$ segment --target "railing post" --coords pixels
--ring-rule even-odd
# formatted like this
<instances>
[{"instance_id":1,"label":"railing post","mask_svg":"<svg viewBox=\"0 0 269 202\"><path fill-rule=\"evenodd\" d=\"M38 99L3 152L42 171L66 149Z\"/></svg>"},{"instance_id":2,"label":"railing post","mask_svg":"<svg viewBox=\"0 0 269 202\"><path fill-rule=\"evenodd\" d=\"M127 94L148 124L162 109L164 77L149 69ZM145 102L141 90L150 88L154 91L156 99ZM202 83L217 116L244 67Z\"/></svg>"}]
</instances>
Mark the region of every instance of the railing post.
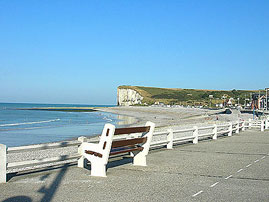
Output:
<instances>
[{"instance_id":1,"label":"railing post","mask_svg":"<svg viewBox=\"0 0 269 202\"><path fill-rule=\"evenodd\" d=\"M197 144L198 142L198 127L196 126L194 126L193 134L194 138L193 140L193 144Z\"/></svg>"},{"instance_id":2,"label":"railing post","mask_svg":"<svg viewBox=\"0 0 269 202\"><path fill-rule=\"evenodd\" d=\"M86 166L86 158L83 156L81 156L78 161L78 167L83 168L87 167ZM82 136L78 138L78 141L82 142L80 143L87 142L87 138L83 136ZM77 149L80 150L80 147Z\"/></svg>"},{"instance_id":3,"label":"railing post","mask_svg":"<svg viewBox=\"0 0 269 202\"><path fill-rule=\"evenodd\" d=\"M238 121L236 125L236 133L238 134L240 131L240 121Z\"/></svg>"},{"instance_id":4,"label":"railing post","mask_svg":"<svg viewBox=\"0 0 269 202\"><path fill-rule=\"evenodd\" d=\"M245 119L242 123L242 131L245 131L246 127L245 129Z\"/></svg>"},{"instance_id":5,"label":"railing post","mask_svg":"<svg viewBox=\"0 0 269 202\"><path fill-rule=\"evenodd\" d=\"M233 124L232 121L229 125L229 131L228 136L232 136L233 128Z\"/></svg>"},{"instance_id":6,"label":"railing post","mask_svg":"<svg viewBox=\"0 0 269 202\"><path fill-rule=\"evenodd\" d=\"M213 133L214 133L212 138L213 140L217 140L217 124L214 124Z\"/></svg>"},{"instance_id":7,"label":"railing post","mask_svg":"<svg viewBox=\"0 0 269 202\"><path fill-rule=\"evenodd\" d=\"M6 145L0 144L0 183L4 183L7 182L7 159L6 155L7 153L7 149Z\"/></svg>"},{"instance_id":8,"label":"railing post","mask_svg":"<svg viewBox=\"0 0 269 202\"><path fill-rule=\"evenodd\" d=\"M264 129L264 122L266 121L262 120L261 121L261 130L263 133Z\"/></svg>"},{"instance_id":9,"label":"railing post","mask_svg":"<svg viewBox=\"0 0 269 202\"><path fill-rule=\"evenodd\" d=\"M167 141L169 141L167 145L167 149L173 149L173 131L174 130L170 129L167 131L169 132L167 137Z\"/></svg>"},{"instance_id":10,"label":"railing post","mask_svg":"<svg viewBox=\"0 0 269 202\"><path fill-rule=\"evenodd\" d=\"M249 119L249 129L251 129L252 125L252 119Z\"/></svg>"},{"instance_id":11,"label":"railing post","mask_svg":"<svg viewBox=\"0 0 269 202\"><path fill-rule=\"evenodd\" d=\"M265 128L265 129L269 129L269 117L267 117L265 123L266 121Z\"/></svg>"}]
</instances>

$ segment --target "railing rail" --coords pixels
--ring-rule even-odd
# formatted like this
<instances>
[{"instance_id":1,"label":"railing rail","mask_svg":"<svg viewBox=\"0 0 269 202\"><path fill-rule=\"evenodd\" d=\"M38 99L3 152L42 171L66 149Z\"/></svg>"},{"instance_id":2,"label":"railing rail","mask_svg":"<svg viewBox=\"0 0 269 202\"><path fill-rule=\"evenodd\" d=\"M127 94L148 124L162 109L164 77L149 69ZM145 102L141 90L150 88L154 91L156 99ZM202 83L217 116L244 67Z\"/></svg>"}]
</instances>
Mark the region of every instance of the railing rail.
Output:
<instances>
[{"instance_id":1,"label":"railing rail","mask_svg":"<svg viewBox=\"0 0 269 202\"><path fill-rule=\"evenodd\" d=\"M37 145L31 145L15 147L9 147L7 150L8 153L19 152L21 152L31 150L44 150L48 149L59 148L73 146L79 145L81 143L78 141L71 141L69 142L52 143L39 144Z\"/></svg>"},{"instance_id":2,"label":"railing rail","mask_svg":"<svg viewBox=\"0 0 269 202\"><path fill-rule=\"evenodd\" d=\"M47 158L37 159L25 161L9 163L7 164L7 168L11 168L21 166L37 164L47 163L52 162L59 161L63 161L71 159L76 159L76 161L79 156L78 154L76 155L63 155L56 157Z\"/></svg>"}]
</instances>

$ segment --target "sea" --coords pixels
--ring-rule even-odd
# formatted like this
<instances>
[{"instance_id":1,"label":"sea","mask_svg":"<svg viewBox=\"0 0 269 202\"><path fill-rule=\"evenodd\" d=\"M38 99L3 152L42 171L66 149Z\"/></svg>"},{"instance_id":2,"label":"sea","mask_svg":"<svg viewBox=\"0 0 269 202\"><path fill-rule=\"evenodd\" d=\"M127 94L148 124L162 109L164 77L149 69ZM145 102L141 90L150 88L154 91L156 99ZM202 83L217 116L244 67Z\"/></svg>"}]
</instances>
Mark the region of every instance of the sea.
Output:
<instances>
[{"instance_id":1,"label":"sea","mask_svg":"<svg viewBox=\"0 0 269 202\"><path fill-rule=\"evenodd\" d=\"M110 123L119 126L123 126L127 125L133 120L128 117L120 116L115 114L97 111L93 112L48 111L40 110L20 110L22 109L46 107L111 107L113 106L101 105L82 105L60 104L39 104L17 103L0 103L0 144L4 144L10 147L34 144L53 142L75 139L80 136L95 136L101 133L103 128L106 123Z\"/></svg>"}]
</instances>

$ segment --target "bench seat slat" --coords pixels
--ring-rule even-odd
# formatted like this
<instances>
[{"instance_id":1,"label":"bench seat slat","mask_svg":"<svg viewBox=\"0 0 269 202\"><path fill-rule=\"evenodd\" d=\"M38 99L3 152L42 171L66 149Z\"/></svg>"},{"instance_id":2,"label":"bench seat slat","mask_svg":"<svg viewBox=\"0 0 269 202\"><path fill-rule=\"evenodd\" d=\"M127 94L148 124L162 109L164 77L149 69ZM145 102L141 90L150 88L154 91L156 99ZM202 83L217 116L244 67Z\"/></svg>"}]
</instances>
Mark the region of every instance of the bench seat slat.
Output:
<instances>
[{"instance_id":1,"label":"bench seat slat","mask_svg":"<svg viewBox=\"0 0 269 202\"><path fill-rule=\"evenodd\" d=\"M127 139L121 140L117 140L112 142L112 147L111 145L112 150L114 148L128 146L132 146L138 144L142 144L146 142L147 141L147 137L143 137L141 138Z\"/></svg>"},{"instance_id":2,"label":"bench seat slat","mask_svg":"<svg viewBox=\"0 0 269 202\"><path fill-rule=\"evenodd\" d=\"M150 126L145 126L147 127L138 127L122 128L116 128L115 131L114 135L116 135L129 134L134 133L149 132L150 128Z\"/></svg>"},{"instance_id":3,"label":"bench seat slat","mask_svg":"<svg viewBox=\"0 0 269 202\"><path fill-rule=\"evenodd\" d=\"M130 152L135 151L142 151L143 149L143 147L124 147L122 148L118 148L111 150L110 155L113 156L111 155L116 155L118 154Z\"/></svg>"}]
</instances>

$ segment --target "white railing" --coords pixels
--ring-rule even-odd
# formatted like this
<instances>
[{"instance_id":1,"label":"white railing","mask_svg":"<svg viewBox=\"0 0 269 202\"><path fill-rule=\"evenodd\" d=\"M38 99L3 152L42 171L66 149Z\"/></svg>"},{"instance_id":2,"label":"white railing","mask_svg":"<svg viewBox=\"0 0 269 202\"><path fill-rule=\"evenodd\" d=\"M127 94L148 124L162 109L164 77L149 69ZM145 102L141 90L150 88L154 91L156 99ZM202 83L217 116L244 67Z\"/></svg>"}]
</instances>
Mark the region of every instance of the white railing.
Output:
<instances>
[{"instance_id":1,"label":"white railing","mask_svg":"<svg viewBox=\"0 0 269 202\"><path fill-rule=\"evenodd\" d=\"M34 169L38 166L38 168L43 167L48 167L48 164L55 163L58 165L69 163L76 163L79 156L77 152L77 147L82 142L78 141L66 141L68 142L53 143L49 143L37 145L33 145L16 147L11 147L7 148L6 145L0 144L0 182L6 182L6 175L9 171L11 169L23 167L23 171ZM253 120L232 122L220 125L215 125L200 127L195 126L191 128L179 130L175 130L169 129L167 131L157 132L153 133L153 139L151 143L151 149L161 147L165 147L168 149L172 149L174 145L184 142L191 142L196 145L200 139L211 138L215 140L222 135L232 136L233 133L237 134L241 131L243 131L247 128L249 129L258 127L262 131L269 128L269 116L265 119L261 120ZM46 152L46 150L51 151L51 150L63 148L64 147L74 147L74 152L70 154L62 155L58 155L57 151L55 156L51 157L50 154L48 158L32 159L17 161L13 161L7 160L9 155L20 155L24 152Z\"/></svg>"},{"instance_id":2,"label":"white railing","mask_svg":"<svg viewBox=\"0 0 269 202\"><path fill-rule=\"evenodd\" d=\"M258 120L254 120L250 119L249 118L248 125L249 123L248 128L258 128L261 130L259 131L264 131L265 129L269 129L269 116L266 117L266 118Z\"/></svg>"},{"instance_id":3,"label":"white railing","mask_svg":"<svg viewBox=\"0 0 269 202\"><path fill-rule=\"evenodd\" d=\"M10 162L10 160L7 161L8 157L16 155L22 155L22 153L26 153L30 155L34 153L41 153L45 154L46 152L50 152L53 150L62 148L67 147L77 147L81 143L78 141L65 141L67 142L53 143L48 143L36 145L32 145L15 147L6 147L6 145L0 144L0 182L6 182L6 175L9 171L14 169L26 171L34 169L38 166L38 168L45 168L49 166L47 165L53 163L58 165L62 165L68 163L73 163L77 162L77 158L79 157L78 153L60 155L56 152L55 156L46 158L41 157L38 159L30 159L26 160L16 161Z\"/></svg>"},{"instance_id":4,"label":"white railing","mask_svg":"<svg viewBox=\"0 0 269 202\"><path fill-rule=\"evenodd\" d=\"M217 125L215 124L210 126L200 127L195 126L192 128L185 129L179 130L175 130L169 129L166 131L159 132L154 134L155 139L159 136L165 136L165 138L161 140L153 141L151 144L151 148L161 147L166 146L167 149L172 149L175 144L182 142L192 141L195 145L200 140L211 137L213 140L216 140L218 136L227 134L228 136L232 136L233 133L238 133L241 131L239 130L244 131L247 127L245 126L248 126L248 122L244 121L236 121L238 122L229 123L221 125ZM189 135L184 135L185 133L189 133ZM178 135L181 134L181 136Z\"/></svg>"}]
</instances>

